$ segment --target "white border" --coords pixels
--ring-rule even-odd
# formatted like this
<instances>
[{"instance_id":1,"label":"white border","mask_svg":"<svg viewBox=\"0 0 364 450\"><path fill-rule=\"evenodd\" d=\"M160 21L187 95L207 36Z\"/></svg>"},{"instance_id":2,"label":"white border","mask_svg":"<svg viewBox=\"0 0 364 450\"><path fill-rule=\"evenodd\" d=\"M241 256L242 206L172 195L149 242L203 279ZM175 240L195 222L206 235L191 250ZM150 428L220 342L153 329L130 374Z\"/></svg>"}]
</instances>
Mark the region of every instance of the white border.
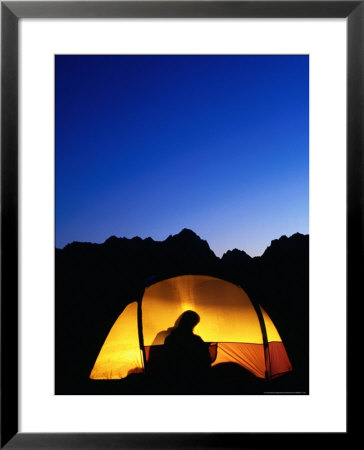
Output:
<instances>
[{"instance_id":1,"label":"white border","mask_svg":"<svg viewBox=\"0 0 364 450\"><path fill-rule=\"evenodd\" d=\"M196 20L24 20L20 21L21 112L20 117L20 249L20 432L139 432L143 431L232 432L329 432L346 431L346 366L345 247L346 145L345 141L346 95L346 20L246 20L240 19ZM310 389L310 396L207 396L199 397L177 396L53 396L54 366L54 84L54 53L144 54L148 53L189 54L227 53L234 54L310 54L310 60Z\"/></svg>"}]
</instances>

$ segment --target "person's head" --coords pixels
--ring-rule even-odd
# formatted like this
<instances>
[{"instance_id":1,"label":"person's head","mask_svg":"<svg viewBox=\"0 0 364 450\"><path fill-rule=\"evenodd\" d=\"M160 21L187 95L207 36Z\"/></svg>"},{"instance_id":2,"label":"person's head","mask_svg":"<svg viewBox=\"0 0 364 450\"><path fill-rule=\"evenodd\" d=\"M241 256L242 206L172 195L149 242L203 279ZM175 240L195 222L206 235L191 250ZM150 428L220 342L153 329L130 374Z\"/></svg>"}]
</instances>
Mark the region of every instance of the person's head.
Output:
<instances>
[{"instance_id":1,"label":"person's head","mask_svg":"<svg viewBox=\"0 0 364 450\"><path fill-rule=\"evenodd\" d=\"M195 326L199 323L200 319L199 315L195 312L191 310L188 310L183 313L180 317L177 324L177 328L182 331L188 332L192 332Z\"/></svg>"}]
</instances>

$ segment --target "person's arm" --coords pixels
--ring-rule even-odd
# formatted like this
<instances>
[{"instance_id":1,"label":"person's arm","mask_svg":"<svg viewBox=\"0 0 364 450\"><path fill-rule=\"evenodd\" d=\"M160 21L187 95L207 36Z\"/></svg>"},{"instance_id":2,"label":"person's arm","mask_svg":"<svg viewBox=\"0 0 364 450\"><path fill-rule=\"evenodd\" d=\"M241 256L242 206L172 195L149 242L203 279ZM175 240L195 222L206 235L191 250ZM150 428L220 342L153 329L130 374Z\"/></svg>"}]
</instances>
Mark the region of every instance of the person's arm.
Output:
<instances>
[{"instance_id":1,"label":"person's arm","mask_svg":"<svg viewBox=\"0 0 364 450\"><path fill-rule=\"evenodd\" d=\"M200 336L196 336L197 339L198 337L198 343L201 349L201 358L204 365L209 366L211 365L212 361L211 356L209 350L209 343L206 343Z\"/></svg>"}]
</instances>

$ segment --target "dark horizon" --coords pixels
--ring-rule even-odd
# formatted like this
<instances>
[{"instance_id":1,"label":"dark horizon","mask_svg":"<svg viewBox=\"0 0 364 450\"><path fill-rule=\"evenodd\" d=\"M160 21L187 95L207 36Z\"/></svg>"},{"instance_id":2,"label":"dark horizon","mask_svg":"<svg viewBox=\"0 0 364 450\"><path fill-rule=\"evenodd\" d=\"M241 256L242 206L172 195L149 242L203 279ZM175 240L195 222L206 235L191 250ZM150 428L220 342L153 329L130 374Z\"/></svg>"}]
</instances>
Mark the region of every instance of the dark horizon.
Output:
<instances>
[{"instance_id":1,"label":"dark horizon","mask_svg":"<svg viewBox=\"0 0 364 450\"><path fill-rule=\"evenodd\" d=\"M266 246L261 255L251 255L243 249L236 248L227 249L221 256L217 255L211 247L208 241L202 237L192 230L187 228L183 228L180 232L173 235L169 234L165 239L161 240L156 240L149 236L145 238L141 238L140 236L134 236L130 238L124 236L120 236L112 235L110 236L102 242L80 241L73 241L66 244L63 248L56 247L56 250L63 250L64 248L73 244L81 244L100 245L104 244L109 240L113 238L120 239L126 239L128 240L139 239L143 241L150 240L157 243L165 242L169 238L177 236L184 232L184 231L191 232L198 238L203 241L207 242L209 247L216 257L220 259L229 252L233 251L237 251L246 253L250 258L261 257L267 249L271 246L272 242L277 241L283 238L289 239L296 235L305 236L309 236L309 233L304 233L296 232L291 235L287 235L285 234L271 240L269 244Z\"/></svg>"}]
</instances>

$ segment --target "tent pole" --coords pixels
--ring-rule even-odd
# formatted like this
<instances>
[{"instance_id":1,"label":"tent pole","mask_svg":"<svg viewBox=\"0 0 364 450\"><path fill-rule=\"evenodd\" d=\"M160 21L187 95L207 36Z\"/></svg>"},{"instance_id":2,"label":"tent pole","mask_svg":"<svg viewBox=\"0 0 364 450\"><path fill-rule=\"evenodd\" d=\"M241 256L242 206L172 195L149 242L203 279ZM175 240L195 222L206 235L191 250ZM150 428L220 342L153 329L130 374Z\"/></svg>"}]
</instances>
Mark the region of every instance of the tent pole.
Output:
<instances>
[{"instance_id":1,"label":"tent pole","mask_svg":"<svg viewBox=\"0 0 364 450\"><path fill-rule=\"evenodd\" d=\"M142 299L144 295L144 288L142 294L138 300L138 310L137 314L138 324L138 333L140 349L142 350L143 360L144 369L144 373L146 373L146 356L144 342L142 326Z\"/></svg>"},{"instance_id":2,"label":"tent pole","mask_svg":"<svg viewBox=\"0 0 364 450\"><path fill-rule=\"evenodd\" d=\"M264 353L265 365L265 379L268 380L269 378L268 372L267 367L268 369L267 360L267 353L269 353L269 350L268 341L266 328L264 320L260 306L255 304L255 302L251 301L254 307L257 314L258 318L261 328L263 340Z\"/></svg>"}]
</instances>

